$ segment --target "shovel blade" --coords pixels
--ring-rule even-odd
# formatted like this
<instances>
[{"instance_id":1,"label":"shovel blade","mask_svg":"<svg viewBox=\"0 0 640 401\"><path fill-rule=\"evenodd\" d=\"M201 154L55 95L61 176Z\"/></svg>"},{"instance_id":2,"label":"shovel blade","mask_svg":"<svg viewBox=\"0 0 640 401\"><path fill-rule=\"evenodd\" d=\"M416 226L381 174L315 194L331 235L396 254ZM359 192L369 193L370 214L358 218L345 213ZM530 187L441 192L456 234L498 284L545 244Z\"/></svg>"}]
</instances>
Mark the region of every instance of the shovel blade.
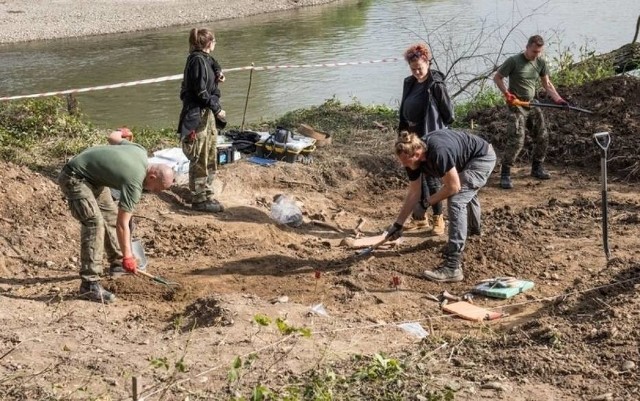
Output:
<instances>
[{"instance_id":1,"label":"shovel blade","mask_svg":"<svg viewBox=\"0 0 640 401\"><path fill-rule=\"evenodd\" d=\"M361 257L369 255L373 252L374 248L372 247L368 247L356 253L356 257Z\"/></svg>"}]
</instances>

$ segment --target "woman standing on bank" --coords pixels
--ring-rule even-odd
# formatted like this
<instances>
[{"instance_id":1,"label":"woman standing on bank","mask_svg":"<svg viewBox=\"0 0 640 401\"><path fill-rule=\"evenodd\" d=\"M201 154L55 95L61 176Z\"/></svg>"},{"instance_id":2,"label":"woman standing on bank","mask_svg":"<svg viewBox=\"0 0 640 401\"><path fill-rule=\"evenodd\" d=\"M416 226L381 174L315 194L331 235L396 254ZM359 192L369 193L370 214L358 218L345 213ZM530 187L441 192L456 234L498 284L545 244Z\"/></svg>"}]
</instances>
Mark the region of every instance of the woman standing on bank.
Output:
<instances>
[{"instance_id":1,"label":"woman standing on bank","mask_svg":"<svg viewBox=\"0 0 640 401\"><path fill-rule=\"evenodd\" d=\"M213 34L210 30L194 28L190 32L189 39L190 53L186 61L180 95L183 105L179 120L178 131L184 153L190 161L189 172L189 186L192 196L192 209L200 211L216 213L224 210L223 206L214 198L213 177L217 170L217 155L216 151L217 139L216 120L224 122L226 115L220 103L220 92L218 88L218 82L224 81L224 76L220 72L220 66L210 54L214 50L216 42Z\"/></svg>"},{"instance_id":2,"label":"woman standing on bank","mask_svg":"<svg viewBox=\"0 0 640 401\"><path fill-rule=\"evenodd\" d=\"M404 57L410 68L412 75L404 79L403 92L399 112L399 121L398 132L407 131L413 133L423 140L430 132L445 128L454 121L454 114L453 107L444 82L444 75L439 71L430 69L432 54L424 44L417 44L408 48L404 53ZM416 204L412 214L415 229L428 226L426 211L428 207L428 197L436 193L441 187L439 178L422 176L421 180L422 184L420 200ZM445 225L442 213L442 203L438 202L432 206L433 213L432 222L432 233L436 235L444 235Z\"/></svg>"}]
</instances>

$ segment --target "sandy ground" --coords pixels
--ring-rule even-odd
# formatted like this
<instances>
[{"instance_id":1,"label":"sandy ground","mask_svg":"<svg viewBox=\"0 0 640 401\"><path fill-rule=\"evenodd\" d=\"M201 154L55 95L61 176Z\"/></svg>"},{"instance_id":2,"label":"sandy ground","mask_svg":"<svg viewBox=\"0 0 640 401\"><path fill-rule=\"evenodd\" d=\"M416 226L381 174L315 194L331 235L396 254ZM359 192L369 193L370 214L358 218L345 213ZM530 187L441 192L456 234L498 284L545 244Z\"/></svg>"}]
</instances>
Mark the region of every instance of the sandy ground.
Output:
<instances>
[{"instance_id":1,"label":"sandy ground","mask_svg":"<svg viewBox=\"0 0 640 401\"><path fill-rule=\"evenodd\" d=\"M195 24L204 22L243 17L253 15L330 3L337 0L109 0L2 0L0 4L0 43L5 43L86 36L92 35L138 31L177 25Z\"/></svg>"},{"instance_id":2,"label":"sandy ground","mask_svg":"<svg viewBox=\"0 0 640 401\"><path fill-rule=\"evenodd\" d=\"M145 195L136 211L136 234L144 242L150 272L181 284L173 291L142 277L104 278L103 284L119 297L112 306L78 300L79 224L70 216L54 176L0 161L0 328L0 400L131 400L132 375L137 377L144 400L229 400L238 393L246 399L257 384L280 390L290 383L311 383L313 371L325 372L326 363L346 363L361 354L411 355L425 380L405 381L410 388L396 398L414 400L425 384L431 389L456 388L455 401L639 400L640 396L638 333L640 326L640 210L637 153L640 144L640 79L620 77L573 89L561 88L561 92L595 114L579 115L556 110L546 113L551 134L548 166L554 178L543 182L531 178L524 159L513 171L516 187L509 192L498 188L498 171L481 191L483 236L469 238L464 257L465 281L443 285L423 280L421 272L439 265L445 238L409 230L397 248L377 250L369 258L358 258L341 243L364 218L363 235L374 235L394 220L405 191L405 178L389 151L395 132L353 129L315 152L313 165L280 163L268 168L242 161L222 166L219 177L223 184L219 199L227 208L216 216L190 211L186 187L176 186L159 196ZM453 319L428 297L445 291L462 296L480 280L498 276L515 276L535 281L534 289L506 300L474 296L475 305L509 313L502 319L480 323ZM599 152L591 137L596 126L609 126L613 136L610 155L609 236L613 258L606 260L602 244ZM271 199L280 192L301 201L305 222L296 228L276 224L270 216ZM501 150L507 119L504 107L476 114L476 121L491 134L490 140ZM253 320L258 314L312 330L311 338L283 337L273 323L261 328ZM254 352L259 358L244 367L242 381L230 385L227 375L235 357L247 358ZM418 322L432 334L421 342L398 328L398 322ZM310 313L311 305L323 304L329 316ZM181 373L173 367L181 360L187 370ZM311 223L313 218L340 230ZM164 397L157 393L174 386ZM348 399L374 399L360 395Z\"/></svg>"}]
</instances>

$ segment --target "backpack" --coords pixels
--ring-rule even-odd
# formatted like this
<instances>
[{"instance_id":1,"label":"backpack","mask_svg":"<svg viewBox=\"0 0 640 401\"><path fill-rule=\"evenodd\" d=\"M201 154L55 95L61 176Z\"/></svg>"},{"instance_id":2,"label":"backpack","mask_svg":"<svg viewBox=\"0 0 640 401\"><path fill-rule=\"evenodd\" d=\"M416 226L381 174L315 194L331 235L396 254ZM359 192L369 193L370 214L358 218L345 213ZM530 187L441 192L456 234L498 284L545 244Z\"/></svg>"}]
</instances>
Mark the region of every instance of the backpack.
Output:
<instances>
[{"instance_id":1,"label":"backpack","mask_svg":"<svg viewBox=\"0 0 640 401\"><path fill-rule=\"evenodd\" d=\"M232 144L236 150L246 154L254 153L256 150L256 143L261 139L261 135L259 133L252 131L248 131L230 130L225 133L225 137L226 136L233 141Z\"/></svg>"}]
</instances>

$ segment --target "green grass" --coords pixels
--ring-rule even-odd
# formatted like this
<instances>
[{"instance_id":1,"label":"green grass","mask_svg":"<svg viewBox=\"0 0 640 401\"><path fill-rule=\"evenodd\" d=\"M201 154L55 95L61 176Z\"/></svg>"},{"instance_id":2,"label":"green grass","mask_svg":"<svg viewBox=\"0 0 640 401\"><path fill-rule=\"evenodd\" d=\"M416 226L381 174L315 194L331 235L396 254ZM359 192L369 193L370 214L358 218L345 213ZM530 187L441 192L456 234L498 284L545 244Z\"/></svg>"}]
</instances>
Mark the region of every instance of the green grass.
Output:
<instances>
[{"instance_id":1,"label":"green grass","mask_svg":"<svg viewBox=\"0 0 640 401\"><path fill-rule=\"evenodd\" d=\"M551 80L557 86L579 86L592 81L614 76L615 73L612 59L597 58L594 50L590 50L585 46L579 46L577 60L574 56L571 47L566 47L550 61L555 67L551 74Z\"/></svg>"},{"instance_id":2,"label":"green grass","mask_svg":"<svg viewBox=\"0 0 640 401\"><path fill-rule=\"evenodd\" d=\"M398 123L398 111L383 105L364 105L356 101L350 104L343 104L338 100L333 98L326 100L323 104L305 109L300 109L289 112L269 124L271 126L282 126L289 129L296 129L302 123L307 124L320 131L331 133L334 141L345 143L349 141L352 132L362 130L372 130L376 128L376 123L381 124L388 128L395 129Z\"/></svg>"},{"instance_id":3,"label":"green grass","mask_svg":"<svg viewBox=\"0 0 640 401\"><path fill-rule=\"evenodd\" d=\"M36 169L62 164L66 159L93 145L106 144L106 136L110 130L96 129L81 113L69 113L65 99L60 97L44 98L0 103L0 159L29 166ZM178 142L173 130L169 129L159 130L145 128L132 130L135 140L150 151L170 146L176 146Z\"/></svg>"},{"instance_id":4,"label":"green grass","mask_svg":"<svg viewBox=\"0 0 640 401\"><path fill-rule=\"evenodd\" d=\"M455 128L470 128L470 122L467 117L471 112L483 109L493 108L494 107L504 105L505 101L501 93L495 89L486 89L477 94L470 100L459 103L455 105L455 122L451 125Z\"/></svg>"}]
</instances>

